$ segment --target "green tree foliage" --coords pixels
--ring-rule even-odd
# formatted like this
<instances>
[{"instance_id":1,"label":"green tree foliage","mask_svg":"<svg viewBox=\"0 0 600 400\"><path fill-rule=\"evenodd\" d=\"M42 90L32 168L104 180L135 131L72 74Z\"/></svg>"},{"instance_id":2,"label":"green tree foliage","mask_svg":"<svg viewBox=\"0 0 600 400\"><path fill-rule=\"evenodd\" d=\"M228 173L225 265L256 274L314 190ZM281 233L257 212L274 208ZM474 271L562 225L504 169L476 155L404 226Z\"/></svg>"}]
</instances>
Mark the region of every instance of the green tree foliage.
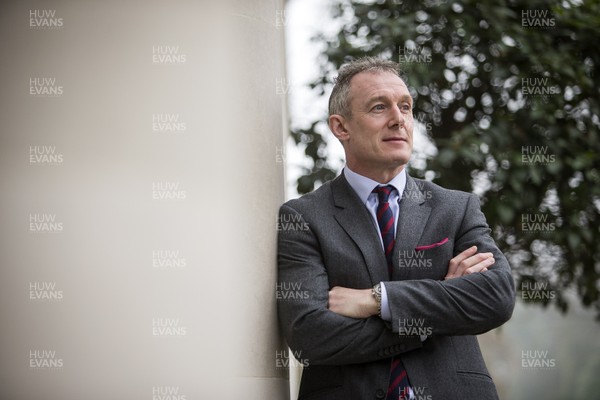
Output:
<instances>
[{"instance_id":1,"label":"green tree foliage","mask_svg":"<svg viewBox=\"0 0 600 400\"><path fill-rule=\"evenodd\" d=\"M576 292L584 305L594 307L600 317L599 281L600 265L600 162L599 46L600 8L598 1L560 2L465 0L459 3L441 0L364 2L336 0L333 16L344 23L336 37L317 37L327 45L320 62L322 77L311 86L322 94L328 92L337 69L350 59L367 55L378 56L402 62L407 83L415 100L414 115L437 148L424 167L410 166L410 174L435 181L444 187L476 192L481 195L484 212L500 247L509 258L522 298L545 306L554 303L563 311L567 310L566 291ZM309 128L292 130L295 141L306 145L306 154L314 160L313 168L298 179L298 192L305 193L337 174L328 159L322 134L325 121L315 121Z\"/></svg>"}]
</instances>

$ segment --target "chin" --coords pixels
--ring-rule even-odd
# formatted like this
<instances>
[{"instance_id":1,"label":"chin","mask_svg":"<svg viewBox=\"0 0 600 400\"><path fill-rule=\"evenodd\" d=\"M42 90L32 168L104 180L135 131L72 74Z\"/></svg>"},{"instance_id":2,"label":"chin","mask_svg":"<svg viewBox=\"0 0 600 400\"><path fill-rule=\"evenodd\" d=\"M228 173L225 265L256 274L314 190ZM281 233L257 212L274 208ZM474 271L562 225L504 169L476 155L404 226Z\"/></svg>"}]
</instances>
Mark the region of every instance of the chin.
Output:
<instances>
[{"instance_id":1,"label":"chin","mask_svg":"<svg viewBox=\"0 0 600 400\"><path fill-rule=\"evenodd\" d=\"M396 164L400 165L404 165L408 163L410 159L412 153L407 153L409 154L403 153L405 154L399 154L394 156L393 158L393 162Z\"/></svg>"}]
</instances>

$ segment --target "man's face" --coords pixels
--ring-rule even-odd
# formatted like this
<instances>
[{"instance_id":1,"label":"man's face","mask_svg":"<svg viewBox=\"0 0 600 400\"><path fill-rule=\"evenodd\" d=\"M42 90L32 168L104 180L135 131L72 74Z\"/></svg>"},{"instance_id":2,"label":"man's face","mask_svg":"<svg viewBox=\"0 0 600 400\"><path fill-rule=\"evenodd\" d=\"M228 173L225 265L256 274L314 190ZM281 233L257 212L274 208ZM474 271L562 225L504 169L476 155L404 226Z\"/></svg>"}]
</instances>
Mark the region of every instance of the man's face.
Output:
<instances>
[{"instance_id":1,"label":"man's face","mask_svg":"<svg viewBox=\"0 0 600 400\"><path fill-rule=\"evenodd\" d=\"M340 139L344 144L347 160L349 167L359 173L372 172L376 175L385 171L396 170L400 171L402 166L408 162L412 153L413 139L413 130L412 99L404 82L395 74L388 72L362 72L352 77L350 91L350 108L352 113L351 117L343 119L346 135Z\"/></svg>"}]
</instances>

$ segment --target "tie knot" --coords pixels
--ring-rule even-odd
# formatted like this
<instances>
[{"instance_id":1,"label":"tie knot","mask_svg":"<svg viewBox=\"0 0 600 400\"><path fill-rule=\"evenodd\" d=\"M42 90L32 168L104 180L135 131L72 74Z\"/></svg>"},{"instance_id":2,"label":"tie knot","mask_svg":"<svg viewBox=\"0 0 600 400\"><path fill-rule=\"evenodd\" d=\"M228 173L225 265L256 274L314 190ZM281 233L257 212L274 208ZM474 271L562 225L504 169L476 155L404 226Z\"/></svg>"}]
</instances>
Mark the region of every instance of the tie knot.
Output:
<instances>
[{"instance_id":1,"label":"tie knot","mask_svg":"<svg viewBox=\"0 0 600 400\"><path fill-rule=\"evenodd\" d=\"M388 201L390 194L396 189L392 185L388 185L384 186L379 186L377 187L372 191L378 195L378 199L380 204L388 202Z\"/></svg>"}]
</instances>

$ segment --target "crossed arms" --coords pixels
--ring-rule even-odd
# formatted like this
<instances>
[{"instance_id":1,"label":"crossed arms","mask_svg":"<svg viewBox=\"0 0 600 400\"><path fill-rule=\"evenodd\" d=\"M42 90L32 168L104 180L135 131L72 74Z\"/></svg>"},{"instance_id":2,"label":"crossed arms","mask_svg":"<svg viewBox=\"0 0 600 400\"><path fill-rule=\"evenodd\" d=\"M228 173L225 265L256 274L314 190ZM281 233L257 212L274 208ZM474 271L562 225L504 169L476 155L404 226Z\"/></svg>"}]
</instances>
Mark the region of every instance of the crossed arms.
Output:
<instances>
[{"instance_id":1,"label":"crossed arms","mask_svg":"<svg viewBox=\"0 0 600 400\"><path fill-rule=\"evenodd\" d=\"M331 311L347 317L358 318L367 318L379 314L379 307L373 295L371 289L354 289L337 286L329 290L329 301L328 306ZM479 272L486 272L488 267L492 266L495 261L491 252L485 253L477 253L477 246L474 245L469 248L450 260L447 273L445 279L451 279Z\"/></svg>"},{"instance_id":2,"label":"crossed arms","mask_svg":"<svg viewBox=\"0 0 600 400\"><path fill-rule=\"evenodd\" d=\"M514 286L507 261L489 235L489 230L477 201L470 197L463 212L470 218L464 218L454 242L455 255L448 263L446 279L442 281L427 279L385 282L391 315L391 326L377 316L377 304L372 296L370 287L356 289L337 286L330 288L328 268L324 261L322 247L330 244L327 237L313 228L319 223L318 218L310 215L310 211L302 213L288 204L280 208L280 218L306 222L310 229L279 232L278 270L280 282L297 282L309 294L304 301L280 301L278 309L282 329L290 347L310 360L311 364L332 365L372 362L421 347L422 343L418 336L398 335L400 321L407 318L422 319L432 328L432 335L471 335L483 333L500 325L510 318L514 304Z\"/></svg>"}]
</instances>

